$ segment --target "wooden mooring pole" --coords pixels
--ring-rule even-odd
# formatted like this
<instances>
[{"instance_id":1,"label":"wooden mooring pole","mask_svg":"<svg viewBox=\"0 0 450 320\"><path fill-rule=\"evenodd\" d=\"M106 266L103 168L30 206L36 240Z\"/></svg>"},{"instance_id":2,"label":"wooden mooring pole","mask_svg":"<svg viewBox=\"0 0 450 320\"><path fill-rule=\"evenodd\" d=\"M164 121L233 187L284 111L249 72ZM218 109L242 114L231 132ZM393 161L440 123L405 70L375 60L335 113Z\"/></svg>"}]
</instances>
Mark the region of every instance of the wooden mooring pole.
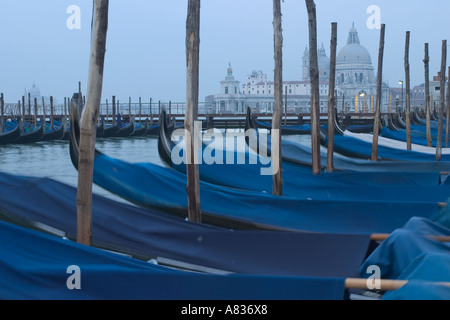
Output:
<instances>
[{"instance_id":1,"label":"wooden mooring pole","mask_svg":"<svg viewBox=\"0 0 450 320\"><path fill-rule=\"evenodd\" d=\"M283 43L282 32L281 9L280 0L273 0L273 19L274 41L274 61L275 65L274 72L274 109L272 117L271 144L271 155L273 179L273 183L272 194L280 196L282 195L283 182L281 172L282 172L281 165L282 167L281 152L281 132L282 110L283 103L282 80L282 47Z\"/></svg>"},{"instance_id":2,"label":"wooden mooring pole","mask_svg":"<svg viewBox=\"0 0 450 320\"><path fill-rule=\"evenodd\" d=\"M449 130L450 112L450 81L447 81L447 90L446 97L447 101L446 116L446 125L445 144L445 148L448 148L449 140ZM448 74L450 78L450 67L448 67Z\"/></svg>"},{"instance_id":3,"label":"wooden mooring pole","mask_svg":"<svg viewBox=\"0 0 450 320\"><path fill-rule=\"evenodd\" d=\"M101 99L103 76L104 62L106 47L106 40L108 21L108 12L109 0L94 0L93 11L93 21L91 33L91 42L86 104L82 112L80 122L80 149L78 171L77 206L77 242L86 245L91 245L92 231L92 194L93 172L96 132L96 126L98 119Z\"/></svg>"},{"instance_id":4,"label":"wooden mooring pole","mask_svg":"<svg viewBox=\"0 0 450 320\"><path fill-rule=\"evenodd\" d=\"M372 155L371 159L376 162L378 158L378 137L380 125L380 121L382 86L382 74L383 60L384 48L385 28L385 24L381 24L380 36L379 51L378 60L377 83L377 93L375 110L375 114L373 134Z\"/></svg>"},{"instance_id":5,"label":"wooden mooring pole","mask_svg":"<svg viewBox=\"0 0 450 320\"><path fill-rule=\"evenodd\" d=\"M407 146L407 150L411 150L411 120L410 111L411 107L410 98L410 76L409 53L410 31L406 31L405 44L404 66L405 70L405 81L406 103L406 126Z\"/></svg>"},{"instance_id":6,"label":"wooden mooring pole","mask_svg":"<svg viewBox=\"0 0 450 320\"><path fill-rule=\"evenodd\" d=\"M425 43L424 48L424 58L423 62L424 62L425 84L425 95L426 117L426 134L427 146L430 147L432 146L431 131L430 123L431 121L431 107L430 103L431 101L429 85L429 56L428 43Z\"/></svg>"},{"instance_id":7,"label":"wooden mooring pole","mask_svg":"<svg viewBox=\"0 0 450 320\"><path fill-rule=\"evenodd\" d=\"M311 138L312 160L312 170L313 174L320 174L321 170L320 147L319 132L320 112L319 77L317 47L317 32L316 9L315 4L313 0L305 0L308 14L309 39L310 67L311 95Z\"/></svg>"},{"instance_id":8,"label":"wooden mooring pole","mask_svg":"<svg viewBox=\"0 0 450 320\"><path fill-rule=\"evenodd\" d=\"M187 137L186 163L187 169L187 184L186 189L188 200L188 219L192 222L201 223L202 219L201 215L200 202L199 169L196 155L197 153L195 140L199 138L196 133L194 128L198 113L199 74L200 14L200 0L188 0L188 8L186 23L186 39L185 37L186 51L187 77L186 82L186 101L185 124L185 130Z\"/></svg>"},{"instance_id":9,"label":"wooden mooring pole","mask_svg":"<svg viewBox=\"0 0 450 320\"><path fill-rule=\"evenodd\" d=\"M440 105L438 115L439 113L438 124L438 130L436 142L436 161L440 161L442 154L442 146L443 124L443 120L445 100L445 82L447 51L447 41L443 39L442 44L441 64L440 73Z\"/></svg>"}]
</instances>

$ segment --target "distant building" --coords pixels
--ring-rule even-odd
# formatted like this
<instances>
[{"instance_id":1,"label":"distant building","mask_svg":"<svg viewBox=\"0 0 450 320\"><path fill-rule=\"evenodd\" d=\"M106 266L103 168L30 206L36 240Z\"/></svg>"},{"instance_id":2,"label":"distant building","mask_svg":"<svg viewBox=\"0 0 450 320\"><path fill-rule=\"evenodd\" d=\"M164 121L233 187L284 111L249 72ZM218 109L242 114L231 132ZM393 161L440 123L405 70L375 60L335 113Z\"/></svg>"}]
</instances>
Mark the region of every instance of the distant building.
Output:
<instances>
[{"instance_id":1,"label":"distant building","mask_svg":"<svg viewBox=\"0 0 450 320\"><path fill-rule=\"evenodd\" d=\"M30 104L33 108L34 106L34 100L36 99L37 104L40 108L42 105L42 101L44 98L44 102L47 115L48 114L50 113L50 96L42 96L39 88L34 82L32 86L30 89L25 89L24 91L25 103L28 104L28 95L30 98ZM53 100L55 106L57 103L56 99ZM34 110L31 111L34 112Z\"/></svg>"},{"instance_id":2,"label":"distant building","mask_svg":"<svg viewBox=\"0 0 450 320\"><path fill-rule=\"evenodd\" d=\"M347 44L338 52L336 60L336 84L335 93L337 97L337 106L340 111L344 105L345 112L373 112L376 103L377 87L377 78L373 68L371 56L366 48L361 45L357 29L353 25L348 34ZM274 85L273 81L269 81L266 74L261 71L254 70L251 74L247 76L246 82L239 86L239 81L235 80L232 74L231 66L229 66L227 77L221 83L221 93L206 97L206 106L209 112L228 113L239 113L244 112L246 106L255 108L261 112L272 112L273 108ZM306 113L310 112L310 94L311 90L310 76L309 51L306 47L302 57L302 81L283 81L283 95L287 94L288 112L298 113L299 112ZM329 82L329 72L330 60L323 45L318 51L320 112L327 112L327 105ZM388 105L395 106L396 99L400 99L390 89L387 83L382 82L382 98L381 103L382 111L388 111Z\"/></svg>"}]
</instances>

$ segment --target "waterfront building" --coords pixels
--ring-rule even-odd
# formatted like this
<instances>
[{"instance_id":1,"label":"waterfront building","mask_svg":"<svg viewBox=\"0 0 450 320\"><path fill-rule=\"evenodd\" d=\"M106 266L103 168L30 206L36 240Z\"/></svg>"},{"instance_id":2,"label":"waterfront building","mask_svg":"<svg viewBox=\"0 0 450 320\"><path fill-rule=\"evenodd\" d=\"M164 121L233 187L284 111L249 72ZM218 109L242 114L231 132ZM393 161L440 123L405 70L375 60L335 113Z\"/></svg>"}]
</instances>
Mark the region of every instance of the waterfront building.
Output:
<instances>
[{"instance_id":1,"label":"waterfront building","mask_svg":"<svg viewBox=\"0 0 450 320\"><path fill-rule=\"evenodd\" d=\"M373 112L376 101L377 89L377 81L371 57L367 49L361 45L357 29L353 25L348 34L347 44L338 52L336 62L336 83L335 94L337 98L337 107L340 112L343 107L345 112L355 112L362 113ZM231 65L229 66L226 77L221 83L221 90L220 94L211 95L206 97L205 102L206 109L213 113L243 113L247 105L261 112L273 112L274 81L269 81L267 75L261 71L253 70L242 85L233 77ZM310 94L311 90L310 79L309 51L307 47L302 54L302 80L292 81L283 81L283 94L287 102L287 113L310 113ZM329 69L330 60L323 45L318 51L320 113L326 113L328 109L327 103L328 99ZM383 112L388 111L388 106L392 99L387 82L382 83L382 99L381 104Z\"/></svg>"}]
</instances>

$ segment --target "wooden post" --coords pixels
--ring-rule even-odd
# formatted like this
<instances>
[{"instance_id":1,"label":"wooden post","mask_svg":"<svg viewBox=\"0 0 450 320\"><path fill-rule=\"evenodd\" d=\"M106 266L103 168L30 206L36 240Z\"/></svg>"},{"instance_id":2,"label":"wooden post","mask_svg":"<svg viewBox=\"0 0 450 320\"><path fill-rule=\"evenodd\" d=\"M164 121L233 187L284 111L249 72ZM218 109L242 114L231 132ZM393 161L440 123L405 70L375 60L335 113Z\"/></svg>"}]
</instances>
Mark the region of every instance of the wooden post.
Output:
<instances>
[{"instance_id":1,"label":"wooden post","mask_svg":"<svg viewBox=\"0 0 450 320\"><path fill-rule=\"evenodd\" d=\"M424 48L425 54L423 62L424 62L425 84L425 95L426 117L426 130L427 146L430 147L432 146L431 131L431 124L430 126L431 118L431 107L430 102L431 102L430 98L429 79L429 62L428 43L425 43Z\"/></svg>"},{"instance_id":2,"label":"wooden post","mask_svg":"<svg viewBox=\"0 0 450 320\"><path fill-rule=\"evenodd\" d=\"M287 125L287 100L288 90L287 85L286 83L285 91L285 95L284 112L284 125Z\"/></svg>"},{"instance_id":3,"label":"wooden post","mask_svg":"<svg viewBox=\"0 0 450 320\"><path fill-rule=\"evenodd\" d=\"M410 101L410 76L409 53L410 31L406 31L404 60L405 76L406 103L406 122L407 150L411 150L411 129L410 108L411 108Z\"/></svg>"},{"instance_id":4,"label":"wooden post","mask_svg":"<svg viewBox=\"0 0 450 320\"><path fill-rule=\"evenodd\" d=\"M443 117L445 101L445 79L446 69L447 47L447 41L443 39L442 44L442 55L441 59L440 80L440 103L438 123L438 130L436 144L436 161L440 161L442 154L442 146L443 124Z\"/></svg>"},{"instance_id":5,"label":"wooden post","mask_svg":"<svg viewBox=\"0 0 450 320\"><path fill-rule=\"evenodd\" d=\"M27 120L28 124L28 129L31 130L31 120L32 116L31 111L31 95L32 94L28 93L28 122Z\"/></svg>"},{"instance_id":6,"label":"wooden post","mask_svg":"<svg viewBox=\"0 0 450 320\"><path fill-rule=\"evenodd\" d=\"M131 97L129 97L129 107L128 108L129 114L130 124L131 122Z\"/></svg>"},{"instance_id":7,"label":"wooden post","mask_svg":"<svg viewBox=\"0 0 450 320\"><path fill-rule=\"evenodd\" d=\"M150 121L150 125L154 124L153 123L153 119L152 106L152 98L150 98L149 107Z\"/></svg>"},{"instance_id":8,"label":"wooden post","mask_svg":"<svg viewBox=\"0 0 450 320\"><path fill-rule=\"evenodd\" d=\"M378 60L377 83L377 92L375 112L374 127L373 132L372 159L373 161L377 161L378 157L378 136L380 124L380 120L382 87L382 74L383 58L384 48L385 28L385 24L381 24L380 36L379 51Z\"/></svg>"},{"instance_id":9,"label":"wooden post","mask_svg":"<svg viewBox=\"0 0 450 320\"><path fill-rule=\"evenodd\" d=\"M109 113L109 108L108 99L106 99L106 113L104 118L107 118Z\"/></svg>"},{"instance_id":10,"label":"wooden post","mask_svg":"<svg viewBox=\"0 0 450 320\"><path fill-rule=\"evenodd\" d=\"M449 130L450 112L450 81L448 81L447 84L447 93L446 95L447 99L446 118L446 125L445 144L445 148L448 148L449 138ZM450 79L450 67L448 67L448 73Z\"/></svg>"},{"instance_id":11,"label":"wooden post","mask_svg":"<svg viewBox=\"0 0 450 320\"><path fill-rule=\"evenodd\" d=\"M45 107L45 101L44 97L42 97L42 101L43 113L43 121L42 125L44 126L44 132L46 129L46 116L47 118Z\"/></svg>"},{"instance_id":12,"label":"wooden post","mask_svg":"<svg viewBox=\"0 0 450 320\"><path fill-rule=\"evenodd\" d=\"M37 120L38 110L37 99L35 96L34 101L34 126L36 129L37 125Z\"/></svg>"},{"instance_id":13,"label":"wooden post","mask_svg":"<svg viewBox=\"0 0 450 320\"><path fill-rule=\"evenodd\" d=\"M186 189L188 200L188 217L189 221L194 222L201 223L200 194L199 178L197 153L195 140L199 138L195 133L195 121L197 120L198 110L199 74L200 23L200 0L188 0L188 8L186 23L186 36L185 40L186 48L186 63L187 69L186 92L185 130L187 137L186 141L187 143L186 157L187 163L187 184Z\"/></svg>"},{"instance_id":14,"label":"wooden post","mask_svg":"<svg viewBox=\"0 0 450 320\"><path fill-rule=\"evenodd\" d=\"M21 132L24 132L25 130L25 119L26 109L25 100L25 96L22 96L22 114L21 121L22 119L21 124Z\"/></svg>"},{"instance_id":15,"label":"wooden post","mask_svg":"<svg viewBox=\"0 0 450 320\"><path fill-rule=\"evenodd\" d=\"M139 97L139 123L141 123L142 114L142 110L141 97Z\"/></svg>"},{"instance_id":16,"label":"wooden post","mask_svg":"<svg viewBox=\"0 0 450 320\"><path fill-rule=\"evenodd\" d=\"M318 60L317 53L317 32L316 9L315 4L313 0L305 0L308 14L309 39L310 67L311 95L311 129L312 163L312 170L313 174L320 174L321 168L319 131L320 119L319 107L320 107Z\"/></svg>"},{"instance_id":17,"label":"wooden post","mask_svg":"<svg viewBox=\"0 0 450 320\"><path fill-rule=\"evenodd\" d=\"M116 97L114 96L112 96L112 123L114 127L116 124L116 99L115 101Z\"/></svg>"},{"instance_id":18,"label":"wooden post","mask_svg":"<svg viewBox=\"0 0 450 320\"><path fill-rule=\"evenodd\" d=\"M104 61L106 46L106 39L108 20L108 12L109 0L94 0L93 13L93 20L91 34L91 43L86 104L82 112L80 123L80 151L78 169L77 208L77 242L86 245L91 245L92 231L92 193L93 171L95 147L96 131L96 125L98 118L101 99L103 75Z\"/></svg>"},{"instance_id":19,"label":"wooden post","mask_svg":"<svg viewBox=\"0 0 450 320\"><path fill-rule=\"evenodd\" d=\"M335 81L336 59L337 35L337 23L334 21L331 25L330 55L330 68L329 79L328 102L328 134L327 157L327 172L334 172L333 156L334 150L334 122L333 124L335 113L334 115L335 97Z\"/></svg>"},{"instance_id":20,"label":"wooden post","mask_svg":"<svg viewBox=\"0 0 450 320\"><path fill-rule=\"evenodd\" d=\"M392 91L389 95L389 112L391 115L392 111ZM373 94L372 96L372 113L373 111Z\"/></svg>"},{"instance_id":21,"label":"wooden post","mask_svg":"<svg viewBox=\"0 0 450 320\"><path fill-rule=\"evenodd\" d=\"M50 124L51 130L54 130L54 109L53 100L53 96L50 96L50 122L51 122Z\"/></svg>"},{"instance_id":22,"label":"wooden post","mask_svg":"<svg viewBox=\"0 0 450 320\"><path fill-rule=\"evenodd\" d=\"M0 113L1 120L0 124L1 128L0 129L0 133L3 133L5 131L4 124L5 126L4 111L5 113L4 106L4 95L2 92L0 95L0 109L1 109Z\"/></svg>"},{"instance_id":23,"label":"wooden post","mask_svg":"<svg viewBox=\"0 0 450 320\"><path fill-rule=\"evenodd\" d=\"M271 158L273 171L273 188L272 193L275 195L282 196L283 182L281 172L282 172L281 145L281 131L282 109L283 102L282 81L282 48L283 44L282 31L281 8L280 0L273 0L273 17L274 39L274 61L275 65L274 74L274 109L272 117L271 144Z\"/></svg>"}]
</instances>

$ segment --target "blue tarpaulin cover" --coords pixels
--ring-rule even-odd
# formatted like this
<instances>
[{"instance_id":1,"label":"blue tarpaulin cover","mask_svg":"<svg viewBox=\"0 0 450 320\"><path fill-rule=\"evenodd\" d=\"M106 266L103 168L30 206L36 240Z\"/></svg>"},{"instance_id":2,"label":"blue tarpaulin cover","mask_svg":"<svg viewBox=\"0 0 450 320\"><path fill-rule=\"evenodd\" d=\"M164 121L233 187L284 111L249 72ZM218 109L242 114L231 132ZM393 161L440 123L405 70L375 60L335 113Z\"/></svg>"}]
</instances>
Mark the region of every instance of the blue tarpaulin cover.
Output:
<instances>
[{"instance_id":1,"label":"blue tarpaulin cover","mask_svg":"<svg viewBox=\"0 0 450 320\"><path fill-rule=\"evenodd\" d=\"M344 278L331 278L249 275L238 274L224 275L203 274L176 270L148 263L121 255L86 246L39 232L0 221L0 299L50 299L54 300L75 299L132 299L179 300L284 300L307 299L344 299Z\"/></svg>"},{"instance_id":2,"label":"blue tarpaulin cover","mask_svg":"<svg viewBox=\"0 0 450 320\"><path fill-rule=\"evenodd\" d=\"M283 195L292 196L303 199L324 200L360 200L383 201L444 202L450 197L450 184L441 184L440 174L436 172L376 172L324 172L319 175L313 174L311 168L288 162L283 162L282 166L283 174ZM209 143L203 146L203 151L199 156L199 174L201 180L214 184L251 191L260 191L271 193L273 186L273 179L271 175L261 175L261 168L268 167L260 162L268 163L267 158L258 158L257 163L250 163L253 156L251 152L238 151L233 149L214 150L215 162L208 161L209 152ZM185 160L178 164L173 162L168 165L183 173L187 172ZM174 150L184 150L179 146L174 146ZM363 187L365 192L360 192ZM226 162L231 160L233 164ZM185 159L184 153L181 158Z\"/></svg>"},{"instance_id":3,"label":"blue tarpaulin cover","mask_svg":"<svg viewBox=\"0 0 450 320\"><path fill-rule=\"evenodd\" d=\"M376 265L380 267L382 278L393 279L401 279L402 272L417 258L423 254L430 253L438 253L450 255L450 243L438 241L429 237L430 235L441 236L446 236L450 235L450 230L440 225L426 219L414 217L402 228L397 229L372 252L362 265L360 271L362 277L367 276L366 271L368 266L372 265Z\"/></svg>"},{"instance_id":4,"label":"blue tarpaulin cover","mask_svg":"<svg viewBox=\"0 0 450 320\"><path fill-rule=\"evenodd\" d=\"M450 300L450 253L439 253L431 252L422 254L412 261L404 271L399 276L400 279L408 280L407 284L396 290L388 291L383 297L384 300ZM445 285L439 284L439 282L447 283Z\"/></svg>"}]
</instances>

